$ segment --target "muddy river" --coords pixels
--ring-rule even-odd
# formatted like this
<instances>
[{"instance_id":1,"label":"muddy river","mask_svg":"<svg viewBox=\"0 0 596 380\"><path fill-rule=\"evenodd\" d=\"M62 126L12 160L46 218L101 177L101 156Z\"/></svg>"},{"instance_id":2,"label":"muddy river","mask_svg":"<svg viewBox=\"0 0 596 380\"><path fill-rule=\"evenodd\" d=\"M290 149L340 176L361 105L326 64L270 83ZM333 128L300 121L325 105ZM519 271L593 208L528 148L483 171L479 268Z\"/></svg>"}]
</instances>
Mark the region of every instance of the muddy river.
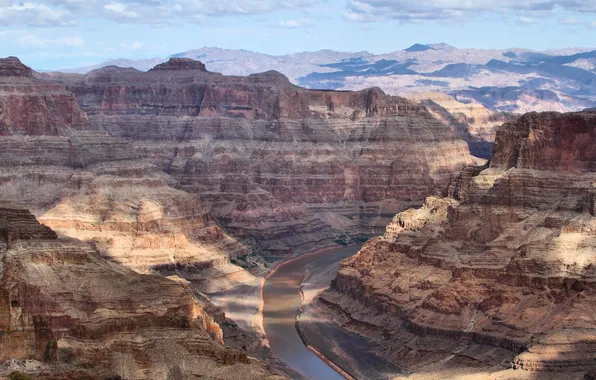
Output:
<instances>
[{"instance_id":1,"label":"muddy river","mask_svg":"<svg viewBox=\"0 0 596 380\"><path fill-rule=\"evenodd\" d=\"M264 307L263 312L264 327L273 353L280 359L302 375L313 380L341 380L345 378L338 373L305 346L299 336L295 327L297 311L301 303L301 298L298 290L305 276L305 267L314 262L318 264L310 267L310 275L316 275L313 271L321 270L320 276L326 284L321 283L317 285L327 287L335 275L337 268L335 264L350 256L354 255L358 250L359 246L348 246L319 252L301 257L295 260L281 265L274 274L266 280L263 290ZM334 267L334 272L329 270L330 265Z\"/></svg>"}]
</instances>

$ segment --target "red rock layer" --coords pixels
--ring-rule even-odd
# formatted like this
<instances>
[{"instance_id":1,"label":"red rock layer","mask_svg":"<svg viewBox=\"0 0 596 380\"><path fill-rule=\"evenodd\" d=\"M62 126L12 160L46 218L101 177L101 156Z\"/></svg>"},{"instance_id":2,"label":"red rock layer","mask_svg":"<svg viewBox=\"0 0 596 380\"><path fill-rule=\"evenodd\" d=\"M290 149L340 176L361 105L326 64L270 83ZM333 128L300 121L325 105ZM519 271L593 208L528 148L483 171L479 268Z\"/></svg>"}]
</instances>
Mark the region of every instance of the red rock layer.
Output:
<instances>
[{"instance_id":1,"label":"red rock layer","mask_svg":"<svg viewBox=\"0 0 596 380\"><path fill-rule=\"evenodd\" d=\"M34 78L31 69L23 64L15 57L0 60L0 81L1 85L0 102L0 136L13 135L47 135L58 136L60 128L70 128L85 129L87 124L87 117L80 109L74 97L60 85L53 83L42 82Z\"/></svg>"},{"instance_id":2,"label":"red rock layer","mask_svg":"<svg viewBox=\"0 0 596 380\"><path fill-rule=\"evenodd\" d=\"M2 127L0 139L0 195L2 199L31 208L40 215L44 223L69 236L95 242L105 256L141 272L159 271L167 275L178 274L195 278L197 286L207 289L203 282L212 275L203 273L217 266L226 266L226 273L243 273L242 269L230 266L230 259L245 251L245 247L227 235L217 224L207 209L194 196L176 189L178 183L157 167L143 159L136 149L125 141L110 136L98 127L89 125L87 116L80 108L74 96L58 84L39 80L17 59L0 59L0 72L13 76L0 76L0 123Z\"/></svg>"},{"instance_id":3,"label":"red rock layer","mask_svg":"<svg viewBox=\"0 0 596 380\"><path fill-rule=\"evenodd\" d=\"M408 98L425 106L433 116L449 125L454 127L458 137L464 140L468 143L471 153L477 157L486 159L490 159L492 155L492 148L495 138L496 129L505 122L517 119L517 115L501 112L493 112L486 108L481 104L474 101L467 103L459 102L447 94L439 93L423 93L409 96Z\"/></svg>"}]
</instances>

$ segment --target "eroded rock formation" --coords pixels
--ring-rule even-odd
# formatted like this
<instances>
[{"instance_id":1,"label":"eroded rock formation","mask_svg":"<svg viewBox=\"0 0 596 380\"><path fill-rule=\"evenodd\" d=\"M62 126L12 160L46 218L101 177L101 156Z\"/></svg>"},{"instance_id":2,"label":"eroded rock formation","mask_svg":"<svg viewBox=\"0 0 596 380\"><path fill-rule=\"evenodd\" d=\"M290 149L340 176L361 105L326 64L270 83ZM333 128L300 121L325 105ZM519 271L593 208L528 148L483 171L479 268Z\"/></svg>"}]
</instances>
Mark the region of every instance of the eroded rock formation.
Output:
<instances>
[{"instance_id":1,"label":"eroded rock formation","mask_svg":"<svg viewBox=\"0 0 596 380\"><path fill-rule=\"evenodd\" d=\"M493 145L497 128L505 122L514 120L517 116L509 113L491 111L478 102L471 100L467 103L463 103L446 94L440 93L422 93L409 96L408 99L418 102L426 107L433 116L449 125L454 127L458 137L468 142L469 147L472 154L478 157L486 159L490 159L492 154L492 145Z\"/></svg>"},{"instance_id":2,"label":"eroded rock formation","mask_svg":"<svg viewBox=\"0 0 596 380\"><path fill-rule=\"evenodd\" d=\"M192 279L201 290L208 291L218 290L248 279L252 276L229 262L237 256L248 252L247 248L226 234L217 223L206 207L192 195L178 189L180 184L160 168L148 161L136 147L117 137L110 136L98 126L89 122L87 115L79 106L74 96L61 85L36 79L31 70L15 58L0 60L0 71L12 76L0 76L0 198L32 209L44 223L63 234L95 243L104 256L143 273L157 271L165 275L177 274ZM208 284L205 279L216 279Z\"/></svg>"},{"instance_id":3,"label":"eroded rock formation","mask_svg":"<svg viewBox=\"0 0 596 380\"><path fill-rule=\"evenodd\" d=\"M596 363L596 220L594 206L596 175L596 113L583 112L566 114L548 113L531 113L502 126L497 133L494 156L488 167L467 167L451 185L448 198L429 197L423 207L398 214L382 236L369 241L356 256L344 261L330 291L321 296L320 307L341 311L352 327L383 343L383 354L423 377L434 371L447 377L475 373L480 377L509 368L518 370L507 375L523 379L529 371L553 372L564 371L566 378L581 378Z\"/></svg>"},{"instance_id":4,"label":"eroded rock formation","mask_svg":"<svg viewBox=\"0 0 596 380\"><path fill-rule=\"evenodd\" d=\"M139 273L154 273L185 278L194 289L217 296L238 284L248 284L233 296L225 292L223 306L234 304L250 320L237 322L260 333L259 321L253 319L259 308L246 300L248 292L258 291L264 266L256 254L290 255L336 244L338 236L378 233L396 212L421 202L428 193L441 193L462 165L476 163L464 141L457 139L455 129L438 121L423 107L375 89L357 92L311 91L292 85L286 77L274 71L242 77L229 77L207 71L200 62L174 59L146 73L111 66L85 75L37 74L13 58L0 61L0 100L0 198L28 208L60 236L74 238L93 244L93 251L112 265L120 264ZM246 270L232 263L250 264Z\"/></svg>"},{"instance_id":5,"label":"eroded rock formation","mask_svg":"<svg viewBox=\"0 0 596 380\"><path fill-rule=\"evenodd\" d=\"M33 359L50 363L43 366L46 371L53 366L58 373L75 368L85 369L91 378L106 378L106 373L116 374L127 379L180 379L192 376L233 379L244 378L251 379L276 378L262 364L248 358L245 353L223 346L223 331L204 310L187 286L183 283L152 275L143 275L103 259L98 251L87 244L68 238L58 238L52 230L42 225L26 210L1 202L0 207L0 336L0 361L12 359Z\"/></svg>"},{"instance_id":6,"label":"eroded rock formation","mask_svg":"<svg viewBox=\"0 0 596 380\"><path fill-rule=\"evenodd\" d=\"M380 232L394 213L420 201L428 194L440 192L461 165L475 162L463 141L457 139L453 128L434 119L425 108L398 97L388 96L378 89L353 92L312 91L292 85L286 77L274 71L242 77L232 77L206 71L202 64L189 60L173 59L148 72L110 67L94 71L84 76L52 74L51 80L61 82L74 93L81 107L88 115L92 128L106 130L111 137L127 140L139 155L145 157L179 183L181 190L195 195L217 215L231 234L267 254L287 255L332 245L340 232L352 234Z\"/></svg>"}]
</instances>

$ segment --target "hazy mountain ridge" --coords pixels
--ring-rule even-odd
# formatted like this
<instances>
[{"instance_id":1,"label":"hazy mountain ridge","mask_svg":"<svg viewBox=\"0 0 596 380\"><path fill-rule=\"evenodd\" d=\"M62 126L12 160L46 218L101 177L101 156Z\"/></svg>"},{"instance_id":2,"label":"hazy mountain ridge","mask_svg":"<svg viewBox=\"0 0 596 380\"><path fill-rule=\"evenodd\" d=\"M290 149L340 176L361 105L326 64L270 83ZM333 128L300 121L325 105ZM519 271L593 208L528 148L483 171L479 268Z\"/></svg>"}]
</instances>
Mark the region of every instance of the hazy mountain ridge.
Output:
<instances>
[{"instance_id":1,"label":"hazy mountain ridge","mask_svg":"<svg viewBox=\"0 0 596 380\"><path fill-rule=\"evenodd\" d=\"M342 52L326 50L277 56L241 50L231 50L205 47L176 54L172 56L197 59L205 63L210 71L220 72L227 75L244 75L271 70L276 70L288 76L292 82L308 88L357 90L377 86L392 94L405 95L430 91L447 93L461 100L478 102L493 110L510 112L543 111L573 111L596 106L596 50L585 48L573 48L540 52L524 49L489 50L477 49L459 49L446 44L416 44L409 48L379 55L366 52ZM87 67L61 71L84 73L100 67L111 66L131 67L145 71L168 58L153 58L137 60L118 59Z\"/></svg>"}]
</instances>

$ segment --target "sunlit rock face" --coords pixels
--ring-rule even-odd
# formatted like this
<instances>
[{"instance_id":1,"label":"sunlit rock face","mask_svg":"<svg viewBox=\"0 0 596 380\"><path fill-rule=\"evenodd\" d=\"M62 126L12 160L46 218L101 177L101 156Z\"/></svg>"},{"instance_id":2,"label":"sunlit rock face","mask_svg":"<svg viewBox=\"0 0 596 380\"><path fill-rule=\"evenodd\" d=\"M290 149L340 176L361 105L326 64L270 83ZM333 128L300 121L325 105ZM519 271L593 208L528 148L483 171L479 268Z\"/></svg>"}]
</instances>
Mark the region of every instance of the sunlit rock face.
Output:
<instances>
[{"instance_id":1,"label":"sunlit rock face","mask_svg":"<svg viewBox=\"0 0 596 380\"><path fill-rule=\"evenodd\" d=\"M440 93L422 93L408 96L408 99L419 103L425 106L434 117L453 127L456 131L457 137L463 139L468 143L471 153L479 158L490 159L492 154L492 146L494 142L497 128L504 123L516 119L517 115L508 113L492 111L472 99L467 103L463 103L446 94Z\"/></svg>"},{"instance_id":2,"label":"sunlit rock face","mask_svg":"<svg viewBox=\"0 0 596 380\"><path fill-rule=\"evenodd\" d=\"M67 372L79 370L85 372L88 379L101 379L116 375L129 379L152 379L163 380L190 376L227 379L250 379L277 378L267 371L262 364L248 358L245 353L224 346L222 330L205 311L184 283L152 275L142 275L112 262L106 261L95 248L78 240L58 237L50 228L40 224L29 211L6 203L0 203L0 361L12 359L32 359L45 362L44 371L68 377ZM172 377L173 373L181 377Z\"/></svg>"},{"instance_id":3,"label":"sunlit rock face","mask_svg":"<svg viewBox=\"0 0 596 380\"><path fill-rule=\"evenodd\" d=\"M286 77L275 71L241 77L227 76L209 72L198 61L173 59L147 72L111 67L91 72L85 76L60 74L45 75L45 79L60 82L75 95L80 107L88 114L91 127L104 130L112 137L127 141L137 154L156 166L179 184L179 189L193 195L216 214L230 234L270 255L289 255L335 244L338 235L345 232L353 235L379 233L395 213L423 200L428 195L442 192L454 174L462 165L475 163L464 141L457 139L454 128L437 121L425 108L398 97L388 96L377 88L356 92L315 91L293 86Z\"/></svg>"},{"instance_id":4,"label":"sunlit rock face","mask_svg":"<svg viewBox=\"0 0 596 380\"><path fill-rule=\"evenodd\" d=\"M445 370L459 368L461 373L473 373L483 368L488 371L513 367L522 378L524 371L563 371L583 374L593 367L596 360L596 215L594 207L596 188L596 112L528 114L513 122L504 124L497 132L493 159L487 167L467 167L451 184L448 198L429 197L422 208L409 210L395 216L384 235L368 242L357 255L343 262L332 290L322 298L342 309L356 320L369 320L384 326L385 332L377 337L387 347L392 347L391 359L420 372L426 365ZM367 307L369 315L350 305L349 299Z\"/></svg>"}]
</instances>

